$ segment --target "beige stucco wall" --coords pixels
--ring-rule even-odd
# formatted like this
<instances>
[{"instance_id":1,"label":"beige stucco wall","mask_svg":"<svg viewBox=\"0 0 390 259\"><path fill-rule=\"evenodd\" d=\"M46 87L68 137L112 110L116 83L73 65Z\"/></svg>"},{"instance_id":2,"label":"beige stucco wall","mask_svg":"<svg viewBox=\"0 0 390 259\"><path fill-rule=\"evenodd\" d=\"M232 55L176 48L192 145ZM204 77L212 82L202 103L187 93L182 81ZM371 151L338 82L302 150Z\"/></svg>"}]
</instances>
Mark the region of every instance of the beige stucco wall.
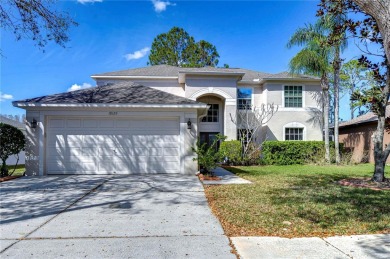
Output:
<instances>
[{"instance_id":1,"label":"beige stucco wall","mask_svg":"<svg viewBox=\"0 0 390 259\"><path fill-rule=\"evenodd\" d=\"M319 83L296 82L292 83L280 82L274 82L264 84L264 93L263 100L269 103L273 103L278 106L278 110L266 126L267 130L265 131L267 140L284 140L284 128L287 125L294 125L298 127L304 127L304 136L305 140L322 140L322 132L321 125L322 117L320 100L321 94L321 88ZM303 85L303 108L292 108L284 107L284 85Z\"/></svg>"},{"instance_id":2,"label":"beige stucco wall","mask_svg":"<svg viewBox=\"0 0 390 259\"><path fill-rule=\"evenodd\" d=\"M268 139L274 139L283 140L284 131L283 127L289 123L299 123L305 127L305 134L306 140L322 140L322 134L318 117L321 112L320 98L321 96L321 88L319 82L313 81L294 81L293 83L282 80L278 80L261 84L246 84L241 82L237 83L237 78L226 76L186 75L186 79L185 84L179 84L177 79L161 80L132 80L132 81L177 95L208 103L208 96L214 96L222 100L223 108L223 123L221 132L230 139L236 139L237 135L236 124L231 120L231 116L235 117L237 106L236 100L237 96L237 88L253 88L253 94L252 98L254 106L259 107L263 104L268 104L273 103L278 106L278 111L270 121L264 126L263 133L256 138L259 139L264 139L266 134ZM300 108L284 108L284 85L303 85L303 101L304 107ZM98 80L98 84L115 81Z\"/></svg>"},{"instance_id":3,"label":"beige stucco wall","mask_svg":"<svg viewBox=\"0 0 390 259\"><path fill-rule=\"evenodd\" d=\"M217 78L194 76L186 76L185 97L207 103L209 99L215 97L221 100L222 108L223 106L222 118L221 133L228 137L228 139L236 139L236 126L230 118L231 114L234 118L236 112L237 80L234 78L229 77L225 78Z\"/></svg>"},{"instance_id":4,"label":"beige stucco wall","mask_svg":"<svg viewBox=\"0 0 390 259\"><path fill-rule=\"evenodd\" d=\"M37 128L33 129L28 125L26 128L26 152L25 150L26 157L25 164L26 170L26 174L31 176L35 176L39 175L39 163L40 155L39 144L40 140L42 140L41 136L42 134L41 130L42 126L39 122ZM29 123L34 119L40 122L40 112L34 111L30 111L26 110L26 119Z\"/></svg>"},{"instance_id":5,"label":"beige stucco wall","mask_svg":"<svg viewBox=\"0 0 390 259\"><path fill-rule=\"evenodd\" d=\"M310 112L292 111L278 111L267 124L266 139L269 140L280 140L280 141L284 140L284 127L290 123L293 125L295 124L298 127L304 126L304 140L322 140L322 132L318 119L313 117Z\"/></svg>"},{"instance_id":6,"label":"beige stucco wall","mask_svg":"<svg viewBox=\"0 0 390 259\"><path fill-rule=\"evenodd\" d=\"M284 107L284 85L294 85L303 86L303 91L304 95L303 102L304 108L312 107L319 108L321 107L320 103L321 93L321 88L319 82L318 84L310 83L310 84L302 82L296 82L292 83L284 82L277 82L273 83L267 83L264 85L264 89L267 93L267 97L265 98L268 103L273 103L277 105L282 108Z\"/></svg>"}]
</instances>

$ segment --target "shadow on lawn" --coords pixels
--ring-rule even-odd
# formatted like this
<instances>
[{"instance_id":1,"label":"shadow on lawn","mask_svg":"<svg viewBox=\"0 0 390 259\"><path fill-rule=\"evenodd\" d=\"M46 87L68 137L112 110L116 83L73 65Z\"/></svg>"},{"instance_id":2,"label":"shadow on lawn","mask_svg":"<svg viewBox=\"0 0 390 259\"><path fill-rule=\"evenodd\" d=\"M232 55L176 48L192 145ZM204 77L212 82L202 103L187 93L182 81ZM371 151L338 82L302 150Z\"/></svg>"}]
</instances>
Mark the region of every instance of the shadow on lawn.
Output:
<instances>
[{"instance_id":1,"label":"shadow on lawn","mask_svg":"<svg viewBox=\"0 0 390 259\"><path fill-rule=\"evenodd\" d=\"M320 224L324 228L330 227L339 222L347 222L352 218L359 222L368 222L373 223L388 219L389 221L390 209L389 203L390 199L390 191L377 191L369 189L347 187L339 185L335 182L347 176L345 175L337 175L317 174L312 176L308 175L295 175L289 184L289 188L275 188L268 192L274 205L281 206L290 205L292 211L296 216L314 223ZM390 230L390 223L382 226L376 226L382 230Z\"/></svg>"}]
</instances>

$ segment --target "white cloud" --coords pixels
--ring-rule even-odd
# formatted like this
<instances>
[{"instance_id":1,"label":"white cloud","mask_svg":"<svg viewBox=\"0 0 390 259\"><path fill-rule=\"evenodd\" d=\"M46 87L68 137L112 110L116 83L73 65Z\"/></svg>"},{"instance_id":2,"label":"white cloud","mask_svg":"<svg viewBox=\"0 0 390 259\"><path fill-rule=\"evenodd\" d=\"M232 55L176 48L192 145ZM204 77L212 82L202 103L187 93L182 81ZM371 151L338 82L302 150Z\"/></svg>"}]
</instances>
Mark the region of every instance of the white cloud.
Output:
<instances>
[{"instance_id":1,"label":"white cloud","mask_svg":"<svg viewBox=\"0 0 390 259\"><path fill-rule=\"evenodd\" d=\"M92 3L99 2L103 2L103 0L78 0L76 1L82 4Z\"/></svg>"},{"instance_id":2,"label":"white cloud","mask_svg":"<svg viewBox=\"0 0 390 259\"><path fill-rule=\"evenodd\" d=\"M154 6L155 11L158 13L160 13L166 10L167 6L173 6L177 5L174 3L168 2L170 1L153 0L152 1L152 2Z\"/></svg>"},{"instance_id":3,"label":"white cloud","mask_svg":"<svg viewBox=\"0 0 390 259\"><path fill-rule=\"evenodd\" d=\"M140 50L135 51L134 53L126 54L125 57L128 61L131 60L139 59L145 56L150 50L150 48L148 47L146 47Z\"/></svg>"},{"instance_id":4,"label":"white cloud","mask_svg":"<svg viewBox=\"0 0 390 259\"><path fill-rule=\"evenodd\" d=\"M0 103L2 101L9 100L13 99L13 96L9 94L4 94L0 92Z\"/></svg>"},{"instance_id":5,"label":"white cloud","mask_svg":"<svg viewBox=\"0 0 390 259\"><path fill-rule=\"evenodd\" d=\"M68 89L67 91L70 92L70 91L74 91L82 89L84 89L92 87L92 85L88 83L83 83L82 85L74 84L69 88Z\"/></svg>"}]
</instances>

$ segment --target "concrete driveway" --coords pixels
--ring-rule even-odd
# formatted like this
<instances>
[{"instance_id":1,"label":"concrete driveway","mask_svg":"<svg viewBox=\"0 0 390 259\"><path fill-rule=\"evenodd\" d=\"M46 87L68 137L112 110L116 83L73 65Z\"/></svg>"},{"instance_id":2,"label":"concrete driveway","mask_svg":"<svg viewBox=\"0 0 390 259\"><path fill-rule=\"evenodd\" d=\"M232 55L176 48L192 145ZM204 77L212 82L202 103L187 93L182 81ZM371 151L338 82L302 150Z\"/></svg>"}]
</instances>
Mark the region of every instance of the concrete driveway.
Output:
<instances>
[{"instance_id":1,"label":"concrete driveway","mask_svg":"<svg viewBox=\"0 0 390 259\"><path fill-rule=\"evenodd\" d=\"M202 185L195 176L164 175L134 176L71 176L25 177L0 184L1 198L0 247L0 257L37 258L86 258L184 258L236 258L230 251L229 240L225 235L217 219L212 215L204 194Z\"/></svg>"}]
</instances>

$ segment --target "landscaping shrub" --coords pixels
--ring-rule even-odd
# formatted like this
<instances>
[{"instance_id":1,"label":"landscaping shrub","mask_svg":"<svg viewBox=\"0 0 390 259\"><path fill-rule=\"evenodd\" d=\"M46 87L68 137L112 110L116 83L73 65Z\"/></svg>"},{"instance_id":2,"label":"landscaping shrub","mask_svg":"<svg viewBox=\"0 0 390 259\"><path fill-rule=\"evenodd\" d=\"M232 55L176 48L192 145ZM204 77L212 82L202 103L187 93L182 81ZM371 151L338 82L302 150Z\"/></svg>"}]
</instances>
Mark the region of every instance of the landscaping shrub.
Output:
<instances>
[{"instance_id":1,"label":"landscaping shrub","mask_svg":"<svg viewBox=\"0 0 390 259\"><path fill-rule=\"evenodd\" d=\"M6 163L7 158L12 155L16 155L25 148L25 137L21 130L11 125L0 123L0 159L2 160L1 173L2 177L8 175L8 169Z\"/></svg>"},{"instance_id":2,"label":"landscaping shrub","mask_svg":"<svg viewBox=\"0 0 390 259\"><path fill-rule=\"evenodd\" d=\"M320 163L324 161L325 147L323 141L267 141L263 143L262 150L262 163L270 165L288 165L297 164L316 163ZM330 142L331 157L334 157L334 143ZM342 150L344 146L340 145L340 150Z\"/></svg>"},{"instance_id":3,"label":"landscaping shrub","mask_svg":"<svg viewBox=\"0 0 390 259\"><path fill-rule=\"evenodd\" d=\"M237 140L233 140L229 141L225 141L220 144L219 153L220 160L225 162L230 165L238 165L242 163L242 151L241 142Z\"/></svg>"},{"instance_id":4,"label":"landscaping shrub","mask_svg":"<svg viewBox=\"0 0 390 259\"><path fill-rule=\"evenodd\" d=\"M202 173L211 174L212 174L212 170L217 166L217 162L219 158L219 153L217 152L217 148L216 148L219 142L227 138L223 135L217 134L216 137L209 147L206 143L201 144L199 140L198 141L196 145L196 147L192 147L192 151L196 153L198 157L192 160L197 161Z\"/></svg>"}]
</instances>

